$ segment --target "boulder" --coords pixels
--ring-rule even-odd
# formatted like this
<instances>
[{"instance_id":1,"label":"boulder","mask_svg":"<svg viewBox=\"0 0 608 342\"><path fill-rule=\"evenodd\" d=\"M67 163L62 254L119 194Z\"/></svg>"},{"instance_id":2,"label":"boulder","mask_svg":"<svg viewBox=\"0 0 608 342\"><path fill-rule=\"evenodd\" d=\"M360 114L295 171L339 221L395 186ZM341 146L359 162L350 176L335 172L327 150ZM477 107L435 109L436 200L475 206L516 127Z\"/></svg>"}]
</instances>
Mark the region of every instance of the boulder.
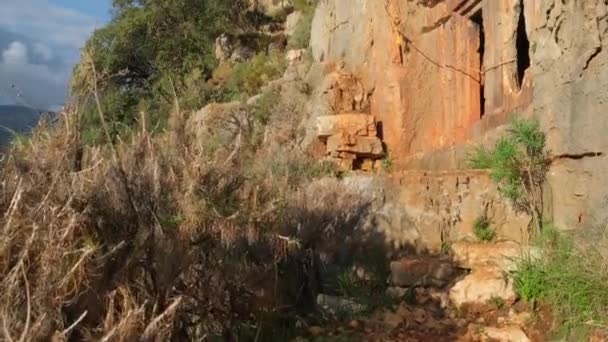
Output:
<instances>
[{"instance_id":1,"label":"boulder","mask_svg":"<svg viewBox=\"0 0 608 342\"><path fill-rule=\"evenodd\" d=\"M384 156L382 142L376 137L355 136L346 134L337 134L329 137L327 140L327 153L338 152L347 152L356 154L358 156L374 158L380 158Z\"/></svg>"},{"instance_id":2,"label":"boulder","mask_svg":"<svg viewBox=\"0 0 608 342\"><path fill-rule=\"evenodd\" d=\"M464 278L456 283L449 291L449 296L452 303L457 307L461 307L464 305L481 306L485 306L492 300L499 298L505 302L510 304L515 301L516 295L514 291L512 279L507 278L503 273L493 268L475 270Z\"/></svg>"},{"instance_id":3,"label":"boulder","mask_svg":"<svg viewBox=\"0 0 608 342\"><path fill-rule=\"evenodd\" d=\"M194 135L201 144L205 145L211 139L223 147L231 146L237 140L237 136L249 127L251 118L247 111L240 102L231 102L229 103L210 103L197 112L193 113L188 122L187 127L190 133Z\"/></svg>"},{"instance_id":4,"label":"boulder","mask_svg":"<svg viewBox=\"0 0 608 342\"><path fill-rule=\"evenodd\" d=\"M399 260L391 262L390 266L391 272L391 281L392 285L403 287L416 286L430 286L443 287L451 280L455 273L454 268L450 262L436 258L422 257L407 257Z\"/></svg>"},{"instance_id":5,"label":"boulder","mask_svg":"<svg viewBox=\"0 0 608 342\"><path fill-rule=\"evenodd\" d=\"M524 331L520 328L516 326L507 326L502 328L492 327L486 327L483 329L485 337L492 341L503 342L529 342L530 340Z\"/></svg>"}]
</instances>

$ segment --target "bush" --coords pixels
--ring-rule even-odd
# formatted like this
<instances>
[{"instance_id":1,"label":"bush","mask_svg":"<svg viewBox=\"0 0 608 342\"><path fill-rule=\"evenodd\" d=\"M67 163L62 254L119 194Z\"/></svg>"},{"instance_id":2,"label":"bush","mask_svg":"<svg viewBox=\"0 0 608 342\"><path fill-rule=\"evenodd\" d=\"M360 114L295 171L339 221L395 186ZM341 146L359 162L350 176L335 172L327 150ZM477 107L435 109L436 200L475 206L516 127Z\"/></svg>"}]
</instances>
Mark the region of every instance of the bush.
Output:
<instances>
[{"instance_id":1,"label":"bush","mask_svg":"<svg viewBox=\"0 0 608 342\"><path fill-rule=\"evenodd\" d=\"M473 231L475 235L480 241L487 242L492 241L495 237L495 233L491 226L491 222L486 215L482 215L475 220L474 224Z\"/></svg>"},{"instance_id":2,"label":"bush","mask_svg":"<svg viewBox=\"0 0 608 342\"><path fill-rule=\"evenodd\" d=\"M540 130L539 124L535 121L519 119L514 119L507 135L501 138L491 150L480 146L469 159L470 167L478 169L490 169L492 178L499 186L499 191L519 209L524 211L531 215L536 232L540 232L543 215L543 186L547 169L545 148L545 136Z\"/></svg>"},{"instance_id":3,"label":"bush","mask_svg":"<svg viewBox=\"0 0 608 342\"><path fill-rule=\"evenodd\" d=\"M516 291L521 298L528 302L544 302L550 304L555 312L555 316L562 325L565 333L585 333L589 330L607 324L608 304L608 276L607 261L596 243L592 246L577 246L571 236L563 235L550 227L545 227L541 236L537 241L537 245L543 252L542 256L527 256L519 261L517 271L513 274Z\"/></svg>"},{"instance_id":4,"label":"bush","mask_svg":"<svg viewBox=\"0 0 608 342\"><path fill-rule=\"evenodd\" d=\"M252 60L244 62L238 63L233 67L231 75L225 85L229 93L233 94L233 100L243 96L252 96L258 93L262 87L270 81L281 76L286 69L287 65L283 54L275 51L268 54L262 53L257 54Z\"/></svg>"}]
</instances>

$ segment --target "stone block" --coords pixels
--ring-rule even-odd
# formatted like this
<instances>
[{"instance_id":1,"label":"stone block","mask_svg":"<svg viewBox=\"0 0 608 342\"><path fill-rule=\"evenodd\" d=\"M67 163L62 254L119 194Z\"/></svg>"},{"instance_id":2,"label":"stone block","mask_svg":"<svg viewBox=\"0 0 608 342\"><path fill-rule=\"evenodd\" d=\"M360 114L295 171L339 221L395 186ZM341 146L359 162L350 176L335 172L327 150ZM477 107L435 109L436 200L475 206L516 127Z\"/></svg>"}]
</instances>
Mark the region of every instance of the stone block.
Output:
<instances>
[{"instance_id":1,"label":"stone block","mask_svg":"<svg viewBox=\"0 0 608 342\"><path fill-rule=\"evenodd\" d=\"M377 137L365 136L356 136L344 134L336 134L327 138L327 152L330 154L335 151L352 153L362 157L379 158L383 156L384 154L382 143Z\"/></svg>"},{"instance_id":2,"label":"stone block","mask_svg":"<svg viewBox=\"0 0 608 342\"><path fill-rule=\"evenodd\" d=\"M359 113L346 113L348 114L326 115L317 117L317 133L318 137L324 139L336 134L346 134L354 136L364 136L375 137L377 132L376 131L375 120L373 116Z\"/></svg>"}]
</instances>

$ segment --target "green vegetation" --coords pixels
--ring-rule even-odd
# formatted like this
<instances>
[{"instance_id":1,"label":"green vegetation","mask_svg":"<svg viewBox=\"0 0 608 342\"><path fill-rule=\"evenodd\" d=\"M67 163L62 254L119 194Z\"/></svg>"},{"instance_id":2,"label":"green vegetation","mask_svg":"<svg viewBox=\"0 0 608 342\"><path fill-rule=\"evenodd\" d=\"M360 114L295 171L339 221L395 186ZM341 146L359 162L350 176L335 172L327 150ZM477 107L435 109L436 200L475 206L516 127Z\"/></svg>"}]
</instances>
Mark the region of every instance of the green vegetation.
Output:
<instances>
[{"instance_id":1,"label":"green vegetation","mask_svg":"<svg viewBox=\"0 0 608 342\"><path fill-rule=\"evenodd\" d=\"M235 64L230 71L224 84L226 95L226 100L234 100L238 99L242 96L252 96L256 94L260 91L261 87L270 81L281 76L287 67L284 55L275 51L268 54L262 52L256 55L252 60Z\"/></svg>"},{"instance_id":2,"label":"green vegetation","mask_svg":"<svg viewBox=\"0 0 608 342\"><path fill-rule=\"evenodd\" d=\"M554 228L545 226L541 228L543 216L543 188L548 159L545 150L545 137L536 121L515 119L512 123L507 135L501 138L491 150L481 147L470 157L471 167L490 170L492 178L498 183L501 194L508 199L519 209L531 214L536 231L537 246L540 255L530 254L519 261L517 270L512 274L518 295L524 300L533 304L540 302L549 304L554 311L556 317L562 324L565 333L570 334L584 333L594 327L605 326L608 303L608 262L596 246L577 246L573 237L560 234ZM483 215L475 223L474 231L479 240L486 241L494 239L494 233L490 228L490 221Z\"/></svg>"},{"instance_id":3,"label":"green vegetation","mask_svg":"<svg viewBox=\"0 0 608 342\"><path fill-rule=\"evenodd\" d=\"M505 307L505 303L506 304L504 299L500 297L493 297L489 299L488 304L489 304L495 307L496 309L501 310Z\"/></svg>"},{"instance_id":4,"label":"green vegetation","mask_svg":"<svg viewBox=\"0 0 608 342\"><path fill-rule=\"evenodd\" d=\"M487 242L492 241L495 237L495 233L491 226L491 222L489 218L485 214L479 217L474 221L473 231L475 235L480 241Z\"/></svg>"},{"instance_id":5,"label":"green vegetation","mask_svg":"<svg viewBox=\"0 0 608 342\"><path fill-rule=\"evenodd\" d=\"M391 157L390 151L385 147L385 155L383 159L381 161L382 169L386 172L391 172L391 171L393 168L393 161Z\"/></svg>"},{"instance_id":6,"label":"green vegetation","mask_svg":"<svg viewBox=\"0 0 608 342\"><path fill-rule=\"evenodd\" d=\"M549 303L554 310L556 319L562 323L564 333L575 334L583 334L596 327L606 326L608 310L608 261L601 252L601 248L605 247L600 240L592 246L577 246L572 237L558 232L553 227L545 227L537 242L537 246L543 251L542 256L530 255L520 260L517 271L513 274L516 290L519 296L526 301L531 303L542 302Z\"/></svg>"},{"instance_id":7,"label":"green vegetation","mask_svg":"<svg viewBox=\"0 0 608 342\"><path fill-rule=\"evenodd\" d=\"M266 53L269 37L255 32L260 17L248 11L248 0L229 1L219 0L178 0L169 2L162 0L113 0L113 20L106 26L95 31L84 47L80 63L75 67L71 87L71 94L85 104L80 126L86 142L92 144L103 142L105 138L99 133L100 119L97 113L100 108L106 117L110 139L127 134L139 122L145 122L153 132L163 131L167 126L168 112L172 110L176 96L182 110L196 110L213 101L220 102L252 95L258 92L260 87L283 72L285 65L284 57L277 53ZM230 73L230 78L219 86L211 82L216 64L213 48L216 39L221 33L238 34L257 54L253 60L225 66Z\"/></svg>"},{"instance_id":8,"label":"green vegetation","mask_svg":"<svg viewBox=\"0 0 608 342\"><path fill-rule=\"evenodd\" d=\"M474 168L491 170L491 177L498 183L501 194L510 200L517 208L526 212L531 215L536 232L540 233L543 216L543 205L542 196L546 170L545 135L540 130L539 125L536 121L520 119L514 119L507 135L499 139L495 146L491 150L480 146L470 158L470 166Z\"/></svg>"}]
</instances>

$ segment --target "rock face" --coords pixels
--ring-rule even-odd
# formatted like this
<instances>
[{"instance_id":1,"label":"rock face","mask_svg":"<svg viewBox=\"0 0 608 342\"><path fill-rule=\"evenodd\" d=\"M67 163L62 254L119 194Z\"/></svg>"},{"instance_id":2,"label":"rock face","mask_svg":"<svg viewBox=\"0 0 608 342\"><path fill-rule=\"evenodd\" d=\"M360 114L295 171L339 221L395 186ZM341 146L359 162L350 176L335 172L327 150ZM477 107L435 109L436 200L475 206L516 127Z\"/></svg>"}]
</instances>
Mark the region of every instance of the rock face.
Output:
<instances>
[{"instance_id":1,"label":"rock face","mask_svg":"<svg viewBox=\"0 0 608 342\"><path fill-rule=\"evenodd\" d=\"M608 222L608 211L604 200L608 195L608 174L602 171L608 168L608 141L605 137L608 121L604 118L608 93L608 5L605 1L515 0L496 1L452 0L421 1L375 0L327 0L319 3L312 25L311 42L314 63L308 78L314 89L313 117L354 111L374 116L378 129L378 135L389 151L395 168L403 170L414 169L433 172L466 168L467 151L474 145L491 143L501 134L512 116L537 117L548 138L548 149L553 156L546 196L548 217L560 228L569 229L603 226Z\"/></svg>"}]
</instances>

